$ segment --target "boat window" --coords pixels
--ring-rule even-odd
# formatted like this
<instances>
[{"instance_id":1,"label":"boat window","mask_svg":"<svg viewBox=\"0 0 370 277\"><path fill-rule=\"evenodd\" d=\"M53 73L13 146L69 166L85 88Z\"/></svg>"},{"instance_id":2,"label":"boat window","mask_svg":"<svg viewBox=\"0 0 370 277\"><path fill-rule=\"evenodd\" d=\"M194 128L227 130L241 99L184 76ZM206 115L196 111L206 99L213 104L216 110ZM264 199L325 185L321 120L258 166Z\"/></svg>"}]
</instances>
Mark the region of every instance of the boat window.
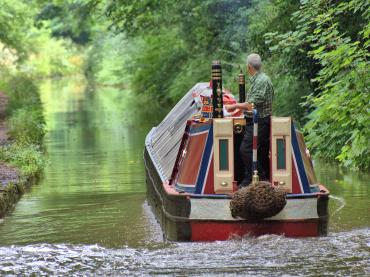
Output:
<instances>
[{"instance_id":1,"label":"boat window","mask_svg":"<svg viewBox=\"0 0 370 277\"><path fill-rule=\"evenodd\" d=\"M219 170L223 170L227 171L229 170L228 153L228 139L220 139L219 142Z\"/></svg>"},{"instance_id":2,"label":"boat window","mask_svg":"<svg viewBox=\"0 0 370 277\"><path fill-rule=\"evenodd\" d=\"M286 169L286 164L285 143L285 139L283 138L280 138L276 139L277 159L277 169L280 170Z\"/></svg>"}]
</instances>

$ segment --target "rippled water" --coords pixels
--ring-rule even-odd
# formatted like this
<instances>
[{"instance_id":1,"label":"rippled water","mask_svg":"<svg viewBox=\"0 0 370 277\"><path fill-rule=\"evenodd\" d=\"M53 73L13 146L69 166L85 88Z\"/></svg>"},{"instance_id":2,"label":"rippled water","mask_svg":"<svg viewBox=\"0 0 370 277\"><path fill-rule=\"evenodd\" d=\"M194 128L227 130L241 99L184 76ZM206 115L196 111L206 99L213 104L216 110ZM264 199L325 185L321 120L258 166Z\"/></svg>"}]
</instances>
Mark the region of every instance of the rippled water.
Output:
<instances>
[{"instance_id":1,"label":"rippled water","mask_svg":"<svg viewBox=\"0 0 370 277\"><path fill-rule=\"evenodd\" d=\"M365 243L370 234L368 230L359 230L355 232L344 232L333 234L326 238L310 239L291 239L279 236L267 236L222 242L208 243L180 243L156 244L149 248L136 248L124 247L116 249L104 248L98 245L42 244L20 247L0 248L0 254L4 255L4 259L0 263L2 273L15 274L46 274L67 275L71 274L80 275L94 274L103 275L159 275L196 276L202 274L222 275L236 274L256 276L274 276L278 275L307 276L339 276L365 276L369 273L369 249L370 245Z\"/></svg>"},{"instance_id":2,"label":"rippled water","mask_svg":"<svg viewBox=\"0 0 370 277\"><path fill-rule=\"evenodd\" d=\"M81 79L64 82L45 82L41 90L49 132L46 141L50 164L46 169L44 179L23 196L12 214L0 222L0 275L170 275L185 276L210 275L293 276L302 275L363 276L370 275L370 228L369 175L344 172L336 166L316 163L319 180L331 189L329 236L320 238L294 239L279 236L245 237L224 242L204 243L172 243L163 241L161 231L145 201L145 184L142 153L145 134L158 119L145 112L152 107L142 107L135 111L137 119L130 119L134 109L125 91L105 88L89 90Z\"/></svg>"}]
</instances>

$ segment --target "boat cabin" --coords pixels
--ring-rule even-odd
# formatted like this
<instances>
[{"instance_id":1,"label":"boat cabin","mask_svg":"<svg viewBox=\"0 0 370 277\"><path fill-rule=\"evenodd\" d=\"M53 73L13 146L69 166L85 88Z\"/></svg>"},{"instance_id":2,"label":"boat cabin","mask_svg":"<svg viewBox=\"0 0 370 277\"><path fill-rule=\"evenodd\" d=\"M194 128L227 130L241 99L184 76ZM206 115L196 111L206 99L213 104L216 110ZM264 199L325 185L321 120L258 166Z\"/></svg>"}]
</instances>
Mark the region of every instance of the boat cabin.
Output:
<instances>
[{"instance_id":1,"label":"boat cabin","mask_svg":"<svg viewBox=\"0 0 370 277\"><path fill-rule=\"evenodd\" d=\"M147 178L147 198L157 217L167 238L186 241L223 240L234 234L240 235L283 234L290 236L315 236L327 234L328 200L329 191L323 186L317 184L311 160L305 145L302 133L297 130L291 117L271 117L270 148L269 154L270 166L270 184L286 191L286 205L280 213L272 217L261 220L251 221L233 217L229 208L232 195L238 188L238 184L243 179L245 167L239 153L239 149L244 135L246 120L242 113L228 114L222 105L236 103L234 96L222 88L221 68L216 64L212 69L212 83L198 83L179 101L158 126L152 128L146 137L144 159ZM239 75L239 99L243 99L244 77ZM257 144L254 138L254 165L257 156L255 151ZM256 135L258 126L254 126L254 132ZM254 123L258 122L254 117Z\"/></svg>"},{"instance_id":2,"label":"boat cabin","mask_svg":"<svg viewBox=\"0 0 370 277\"><path fill-rule=\"evenodd\" d=\"M199 83L192 88L167 116L164 120L154 131L152 143L163 145L154 153L158 156L163 177L180 192L214 195L221 194L230 194L237 189L237 185L243 178L245 168L239 154L239 149L244 133L246 121L242 115L233 117L215 118L204 117L207 109L203 104L211 94L211 89L208 83ZM298 194L316 192L318 191L317 183L310 158L306 149L302 133L295 128L293 120L289 117L271 117L270 150L270 181L273 185L282 188L288 193ZM225 92L224 97L225 103L233 103L236 99L230 94Z\"/></svg>"}]
</instances>

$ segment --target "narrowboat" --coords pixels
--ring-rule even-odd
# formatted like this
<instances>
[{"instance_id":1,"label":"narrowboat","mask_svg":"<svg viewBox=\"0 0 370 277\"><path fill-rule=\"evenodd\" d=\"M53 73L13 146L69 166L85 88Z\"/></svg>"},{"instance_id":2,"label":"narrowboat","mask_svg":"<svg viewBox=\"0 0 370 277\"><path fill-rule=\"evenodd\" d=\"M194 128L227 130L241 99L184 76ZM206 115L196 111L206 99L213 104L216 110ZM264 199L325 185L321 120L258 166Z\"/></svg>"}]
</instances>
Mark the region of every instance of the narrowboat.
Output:
<instances>
[{"instance_id":1,"label":"narrowboat","mask_svg":"<svg viewBox=\"0 0 370 277\"><path fill-rule=\"evenodd\" d=\"M212 66L212 81L208 83L198 83L185 94L158 126L152 128L145 139L144 161L146 174L147 200L160 224L166 239L174 241L206 241L225 240L246 235L257 236L267 234L274 234L292 237L311 237L327 235L329 190L317 182L312 164L301 132L297 130L291 117L271 117L270 148L270 185L286 191L286 206L277 214L268 218L250 220L232 216L229 205L233 195L238 189L238 184L243 179L244 169L238 150L244 134L246 120L242 114L227 114L223 107L224 103L236 103L234 96L229 92L222 89L222 77L220 64L215 62ZM245 100L245 77L241 74L239 78L239 99Z\"/></svg>"}]
</instances>

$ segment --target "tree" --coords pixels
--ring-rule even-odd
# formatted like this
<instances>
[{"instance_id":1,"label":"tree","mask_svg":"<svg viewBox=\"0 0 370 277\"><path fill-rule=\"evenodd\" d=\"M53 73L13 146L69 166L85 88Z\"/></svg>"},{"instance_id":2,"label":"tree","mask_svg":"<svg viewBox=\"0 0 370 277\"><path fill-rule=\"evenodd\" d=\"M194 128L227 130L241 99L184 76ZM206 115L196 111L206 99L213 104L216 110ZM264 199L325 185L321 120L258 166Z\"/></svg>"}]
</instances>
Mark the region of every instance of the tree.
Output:
<instances>
[{"instance_id":1,"label":"tree","mask_svg":"<svg viewBox=\"0 0 370 277\"><path fill-rule=\"evenodd\" d=\"M305 127L309 146L321 157L330 160L337 159L344 165L351 168L370 169L370 129L369 106L370 102L369 81L369 61L370 7L369 1L357 0L332 2L324 0L310 0L303 2L299 10L293 14L293 19L296 24L294 29L283 34L268 34L267 37L271 43L271 49L275 51L293 53L307 49L303 51L312 61L316 63L319 69L312 81L316 84L316 91L307 99L306 104L311 106L313 110L308 116L309 120ZM345 22L357 17L356 26L345 26Z\"/></svg>"},{"instance_id":2,"label":"tree","mask_svg":"<svg viewBox=\"0 0 370 277\"><path fill-rule=\"evenodd\" d=\"M28 4L23 1L2 0L0 8L0 42L6 47L15 51L19 59L24 59L27 54L29 45L29 38L30 32L28 31L32 28L33 22L33 16L35 12L35 6L29 3Z\"/></svg>"}]
</instances>

